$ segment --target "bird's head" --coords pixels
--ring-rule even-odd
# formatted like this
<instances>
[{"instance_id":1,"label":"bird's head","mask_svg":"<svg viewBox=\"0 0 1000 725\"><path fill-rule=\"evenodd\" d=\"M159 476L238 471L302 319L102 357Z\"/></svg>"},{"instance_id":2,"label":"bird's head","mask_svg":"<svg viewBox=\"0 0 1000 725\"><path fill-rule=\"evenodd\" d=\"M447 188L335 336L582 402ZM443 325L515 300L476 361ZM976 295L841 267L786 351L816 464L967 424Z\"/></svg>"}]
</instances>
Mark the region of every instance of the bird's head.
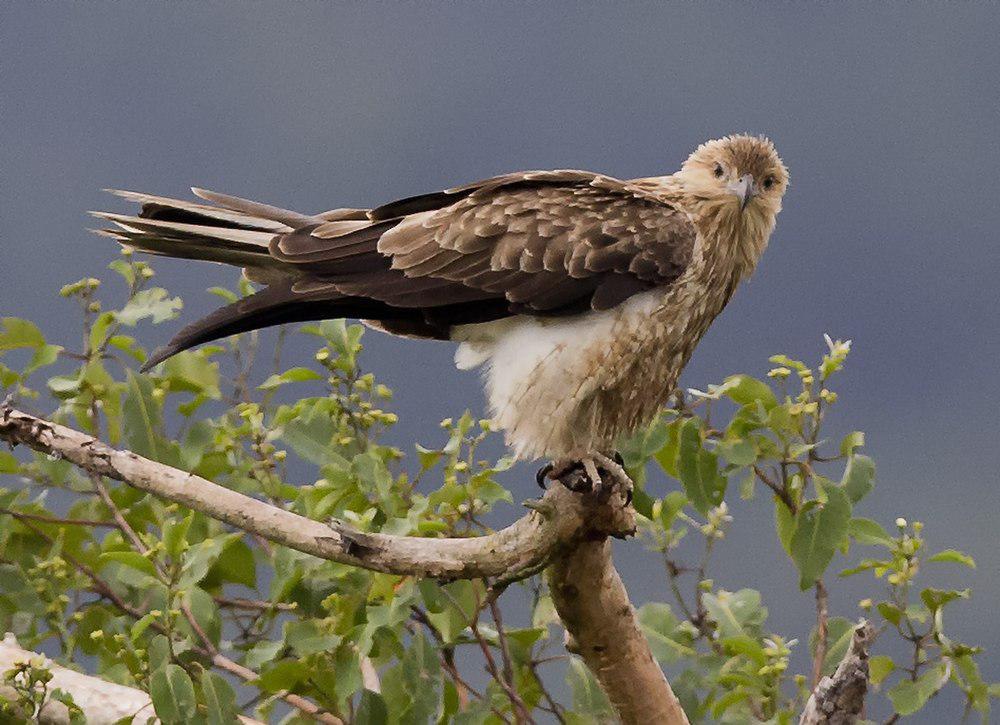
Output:
<instances>
[{"instance_id":1,"label":"bird's head","mask_svg":"<svg viewBox=\"0 0 1000 725\"><path fill-rule=\"evenodd\" d=\"M780 212L782 199L788 185L788 172L770 140L764 137L747 135L731 135L704 143L693 152L675 176L684 192L697 206L700 216L718 229L731 229L735 236L749 248L743 250L755 263L774 227L776 215Z\"/></svg>"},{"instance_id":2,"label":"bird's head","mask_svg":"<svg viewBox=\"0 0 1000 725\"><path fill-rule=\"evenodd\" d=\"M743 213L755 211L773 216L780 211L782 198L788 184L788 172L770 140L764 137L745 135L731 135L702 144L687 159L677 177L686 192L702 201Z\"/></svg>"}]
</instances>

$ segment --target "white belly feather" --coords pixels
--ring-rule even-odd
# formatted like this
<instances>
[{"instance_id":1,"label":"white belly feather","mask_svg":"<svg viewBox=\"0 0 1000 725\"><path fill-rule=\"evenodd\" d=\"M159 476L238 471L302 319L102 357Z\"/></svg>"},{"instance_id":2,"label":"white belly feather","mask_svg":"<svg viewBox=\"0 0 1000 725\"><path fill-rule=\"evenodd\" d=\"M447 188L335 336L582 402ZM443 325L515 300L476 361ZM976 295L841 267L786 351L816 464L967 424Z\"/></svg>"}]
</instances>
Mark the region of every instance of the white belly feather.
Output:
<instances>
[{"instance_id":1,"label":"white belly feather","mask_svg":"<svg viewBox=\"0 0 1000 725\"><path fill-rule=\"evenodd\" d=\"M460 326L453 329L452 339L461 342L454 356L459 370L484 366L487 397L493 418L506 433L508 443L518 458L566 457L588 453L582 447L603 443L587 439L585 421L577 420L576 412L580 403L602 385L616 338L635 331L663 301L663 292L656 290L640 294L612 310L558 318L520 316L487 323Z\"/></svg>"}]
</instances>

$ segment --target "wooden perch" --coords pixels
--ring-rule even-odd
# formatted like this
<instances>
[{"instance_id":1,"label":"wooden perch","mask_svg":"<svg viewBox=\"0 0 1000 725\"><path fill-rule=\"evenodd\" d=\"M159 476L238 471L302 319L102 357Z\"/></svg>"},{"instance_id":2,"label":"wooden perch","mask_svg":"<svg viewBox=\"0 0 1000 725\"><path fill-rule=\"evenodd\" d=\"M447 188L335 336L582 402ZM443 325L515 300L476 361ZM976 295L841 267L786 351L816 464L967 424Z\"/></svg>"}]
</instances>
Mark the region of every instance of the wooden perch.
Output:
<instances>
[{"instance_id":1,"label":"wooden perch","mask_svg":"<svg viewBox=\"0 0 1000 725\"><path fill-rule=\"evenodd\" d=\"M603 501L571 492L556 484L519 521L491 535L467 538L420 538L358 532L341 525L329 526L225 488L192 474L107 445L89 435L11 408L0 409L0 439L62 458L91 473L115 479L274 542L328 560L381 572L443 579L492 578L494 593L509 583L541 571L546 565L554 564L551 580L555 603L578 652L597 677L625 723L687 724L686 718L642 634L626 592L611 560L608 538L630 536L635 530L634 511L617 492Z\"/></svg>"},{"instance_id":2,"label":"wooden perch","mask_svg":"<svg viewBox=\"0 0 1000 725\"><path fill-rule=\"evenodd\" d=\"M568 550L585 538L628 534L635 528L615 513L623 508L621 498L613 497L604 503L573 493L560 486L553 486L529 513L510 526L487 536L460 538L427 538L360 532L341 525L318 522L226 488L198 476L107 445L92 436L11 408L0 410L0 437L12 444L23 444L46 454L58 456L91 473L105 476L200 512L238 528L314 556L375 571L440 579L495 578L510 581L539 572L557 553Z\"/></svg>"},{"instance_id":3,"label":"wooden perch","mask_svg":"<svg viewBox=\"0 0 1000 725\"><path fill-rule=\"evenodd\" d=\"M12 634L8 633L0 642L0 675L21 663L38 662L47 668L53 676L47 686L48 690L60 689L71 695L86 717L88 725L110 725L128 717L137 725L155 717L150 695L141 690L117 684L63 667L50 661L43 655L22 649ZM64 725L70 723L68 709L63 703L49 699L44 703L34 721L44 725ZM239 720L244 725L262 725L259 721L240 716ZM0 683L0 693L11 699L14 693ZM30 713L24 716L27 722Z\"/></svg>"},{"instance_id":4,"label":"wooden perch","mask_svg":"<svg viewBox=\"0 0 1000 725\"><path fill-rule=\"evenodd\" d=\"M869 679L869 647L875 636L874 626L862 619L855 628L851 644L832 676L825 676L820 680L809 699L799 721L800 725L852 725L857 722L864 705Z\"/></svg>"},{"instance_id":5,"label":"wooden perch","mask_svg":"<svg viewBox=\"0 0 1000 725\"><path fill-rule=\"evenodd\" d=\"M611 558L611 542L606 539L584 542L567 555L554 561L549 571L550 589L556 609L569 635L568 649L580 655L588 667L596 676L625 725L644 725L650 723L665 725L687 725L688 720L640 629L627 593Z\"/></svg>"}]
</instances>

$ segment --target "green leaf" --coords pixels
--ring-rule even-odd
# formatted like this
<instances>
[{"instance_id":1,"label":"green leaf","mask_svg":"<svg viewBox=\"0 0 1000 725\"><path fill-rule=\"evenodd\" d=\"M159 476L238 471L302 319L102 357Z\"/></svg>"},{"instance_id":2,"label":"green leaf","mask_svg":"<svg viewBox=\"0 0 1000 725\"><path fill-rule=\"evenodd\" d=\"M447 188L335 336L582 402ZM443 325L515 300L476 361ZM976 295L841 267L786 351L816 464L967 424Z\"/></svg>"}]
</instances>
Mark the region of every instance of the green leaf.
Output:
<instances>
[{"instance_id":1,"label":"green leaf","mask_svg":"<svg viewBox=\"0 0 1000 725\"><path fill-rule=\"evenodd\" d=\"M751 376L743 374L737 374L726 378L722 387L726 395L739 405L753 404L760 402L767 411L772 408L778 403L771 388L765 383Z\"/></svg>"},{"instance_id":2,"label":"green leaf","mask_svg":"<svg viewBox=\"0 0 1000 725\"><path fill-rule=\"evenodd\" d=\"M838 546L846 534L851 514L851 504L844 492L836 487L828 487L827 492L827 502L821 505L818 501L810 501L800 509L796 516L796 526L790 544L792 558L800 573L800 588L805 591L823 574L833 557Z\"/></svg>"},{"instance_id":3,"label":"green leaf","mask_svg":"<svg viewBox=\"0 0 1000 725\"><path fill-rule=\"evenodd\" d=\"M848 461L841 484L851 502L856 503L866 496L874 488L875 466L874 462L870 457L863 455L852 455Z\"/></svg>"},{"instance_id":4,"label":"green leaf","mask_svg":"<svg viewBox=\"0 0 1000 725\"><path fill-rule=\"evenodd\" d=\"M830 674L834 671L845 654L852 640L855 627L854 623L844 617L833 617L828 620L827 648L822 667L822 674ZM811 654L815 655L818 639L818 631L814 628L810 635L809 646Z\"/></svg>"},{"instance_id":5,"label":"green leaf","mask_svg":"<svg viewBox=\"0 0 1000 725\"><path fill-rule=\"evenodd\" d=\"M843 438L840 445L840 453L844 456L849 456L854 453L855 449L865 445L865 434L861 431L852 431Z\"/></svg>"},{"instance_id":6,"label":"green leaf","mask_svg":"<svg viewBox=\"0 0 1000 725\"><path fill-rule=\"evenodd\" d=\"M161 454L165 452L165 446L160 433L162 422L161 408L153 395L153 383L148 377L137 375L130 370L127 371L126 394L122 408L124 421L125 438L131 450L139 455L156 460L161 460Z\"/></svg>"},{"instance_id":7,"label":"green leaf","mask_svg":"<svg viewBox=\"0 0 1000 725\"><path fill-rule=\"evenodd\" d=\"M69 719L69 725L86 725L87 719L82 710L75 702L71 694L61 689L57 688L48 693L51 700L61 702L67 707ZM2 697L0 697L0 702L2 702Z\"/></svg>"},{"instance_id":8,"label":"green leaf","mask_svg":"<svg viewBox=\"0 0 1000 725\"><path fill-rule=\"evenodd\" d=\"M923 602L932 613L953 601L959 599L965 599L969 597L971 593L969 589L961 590L944 590L932 588L927 588L922 590L920 595Z\"/></svg>"},{"instance_id":9,"label":"green leaf","mask_svg":"<svg viewBox=\"0 0 1000 725\"><path fill-rule=\"evenodd\" d=\"M852 518L849 523L848 528L848 535L859 543L870 545L879 545L891 547L894 541L893 537L879 524L873 520L865 518Z\"/></svg>"},{"instance_id":10,"label":"green leaf","mask_svg":"<svg viewBox=\"0 0 1000 725\"><path fill-rule=\"evenodd\" d=\"M284 631L286 644L291 647L297 656L304 657L318 652L331 651L340 643L341 637L331 632L314 620L300 620L286 622Z\"/></svg>"},{"instance_id":11,"label":"green leaf","mask_svg":"<svg viewBox=\"0 0 1000 725\"><path fill-rule=\"evenodd\" d=\"M727 478L719 473L716 453L703 448L701 438L701 420L693 418L686 421L681 429L678 462L678 474L687 495L695 509L704 514L722 502L727 484Z\"/></svg>"},{"instance_id":12,"label":"green leaf","mask_svg":"<svg viewBox=\"0 0 1000 725\"><path fill-rule=\"evenodd\" d=\"M670 422L667 426L667 438L665 444L653 455L663 470L669 475L674 478L679 478L677 464L680 436L680 431L684 423L683 419L677 419Z\"/></svg>"},{"instance_id":13,"label":"green leaf","mask_svg":"<svg viewBox=\"0 0 1000 725\"><path fill-rule=\"evenodd\" d=\"M209 293L219 297L229 304L236 302L239 298L237 294L225 288L214 286L207 290Z\"/></svg>"},{"instance_id":14,"label":"green leaf","mask_svg":"<svg viewBox=\"0 0 1000 725\"><path fill-rule=\"evenodd\" d=\"M308 417L295 417L283 426L281 430L281 439L288 443L297 454L307 461L321 466L330 463L331 456L335 455L335 449L331 442L336 430L332 422L328 417L319 414Z\"/></svg>"},{"instance_id":15,"label":"green leaf","mask_svg":"<svg viewBox=\"0 0 1000 725\"><path fill-rule=\"evenodd\" d=\"M889 602L879 602L876 606L877 611L889 622L898 627L903 617L903 611L897 606Z\"/></svg>"},{"instance_id":16,"label":"green leaf","mask_svg":"<svg viewBox=\"0 0 1000 725\"><path fill-rule=\"evenodd\" d=\"M381 694L365 689L361 693L356 714L354 719L356 723L367 725L386 725L388 722L388 710L384 699Z\"/></svg>"},{"instance_id":17,"label":"green leaf","mask_svg":"<svg viewBox=\"0 0 1000 725\"><path fill-rule=\"evenodd\" d=\"M156 713L165 725L188 722L196 715L197 703L193 685L190 678L182 668L174 664L167 664L163 667L154 670L150 678L150 694Z\"/></svg>"},{"instance_id":18,"label":"green leaf","mask_svg":"<svg viewBox=\"0 0 1000 725\"><path fill-rule=\"evenodd\" d=\"M163 523L163 542L167 554L173 558L179 557L183 552L186 547L186 537L194 518L194 512L189 512L182 520L170 519Z\"/></svg>"},{"instance_id":19,"label":"green leaf","mask_svg":"<svg viewBox=\"0 0 1000 725\"><path fill-rule=\"evenodd\" d=\"M591 672L578 657L572 656L569 661L569 669L567 675L573 697L574 709L592 716L596 722L614 721L614 715L610 703Z\"/></svg>"},{"instance_id":20,"label":"green leaf","mask_svg":"<svg viewBox=\"0 0 1000 725\"><path fill-rule=\"evenodd\" d=\"M902 680L889 690L888 695L896 712L903 716L911 715L922 709L931 695L943 685L942 678L944 665L938 665L921 675L915 682L907 679Z\"/></svg>"},{"instance_id":21,"label":"green leaf","mask_svg":"<svg viewBox=\"0 0 1000 725\"><path fill-rule=\"evenodd\" d=\"M222 623L218 608L213 597L201 587L193 587L186 591L184 598L197 624L215 645L218 645L221 632ZM189 626L187 622L183 620L182 624L185 628ZM196 636L192 627L191 636Z\"/></svg>"},{"instance_id":22,"label":"green leaf","mask_svg":"<svg viewBox=\"0 0 1000 725\"><path fill-rule=\"evenodd\" d=\"M870 681L875 685L878 685L895 670L895 664L891 657L883 655L870 657L869 664Z\"/></svg>"},{"instance_id":23,"label":"green leaf","mask_svg":"<svg viewBox=\"0 0 1000 725\"><path fill-rule=\"evenodd\" d=\"M206 717L208 725L230 725L237 720L238 711L236 705L236 697L232 688L224 678L212 672L206 670L201 673L200 683L207 712Z\"/></svg>"},{"instance_id":24,"label":"green leaf","mask_svg":"<svg viewBox=\"0 0 1000 725\"><path fill-rule=\"evenodd\" d=\"M680 623L666 603L648 602L638 609L638 620L648 640L654 656L660 662L666 664L675 662L683 657L691 657L695 655L695 650L683 642L690 642L690 637L685 635L684 631L678 631Z\"/></svg>"},{"instance_id":25,"label":"green leaf","mask_svg":"<svg viewBox=\"0 0 1000 725\"><path fill-rule=\"evenodd\" d=\"M773 363L773 364L791 368L799 372L804 372L809 368L801 361L789 358L788 355L780 354L769 357L769 362Z\"/></svg>"},{"instance_id":26,"label":"green leaf","mask_svg":"<svg viewBox=\"0 0 1000 725\"><path fill-rule=\"evenodd\" d=\"M130 631L130 637L135 643L149 627L155 622L158 617L157 614L148 613L134 623Z\"/></svg>"},{"instance_id":27,"label":"green leaf","mask_svg":"<svg viewBox=\"0 0 1000 725\"><path fill-rule=\"evenodd\" d=\"M745 588L733 593L721 589L717 594L707 593L703 594L703 601L708 614L716 623L720 636L727 638L753 635L755 629L763 623L767 616L767 609L762 606L760 592Z\"/></svg>"},{"instance_id":28,"label":"green leaf","mask_svg":"<svg viewBox=\"0 0 1000 725\"><path fill-rule=\"evenodd\" d=\"M186 589L200 582L219 558L222 552L233 536L240 536L235 534L214 538L207 538L188 548L184 554L181 573L176 586L180 589Z\"/></svg>"},{"instance_id":29,"label":"green leaf","mask_svg":"<svg viewBox=\"0 0 1000 725\"><path fill-rule=\"evenodd\" d=\"M168 320L177 316L182 306L182 300L178 297L169 297L166 289L155 287L137 293L116 315L120 322L128 326L135 326L141 319L151 318L154 324Z\"/></svg>"},{"instance_id":30,"label":"green leaf","mask_svg":"<svg viewBox=\"0 0 1000 725\"><path fill-rule=\"evenodd\" d=\"M958 550L952 549L947 549L930 556L928 561L935 562L951 562L960 564L972 568L977 568L974 559L970 556Z\"/></svg>"},{"instance_id":31,"label":"green leaf","mask_svg":"<svg viewBox=\"0 0 1000 725\"><path fill-rule=\"evenodd\" d=\"M0 353L15 349L30 347L38 348L46 344L44 336L38 327L33 323L24 319L12 317L0 318Z\"/></svg>"},{"instance_id":32,"label":"green leaf","mask_svg":"<svg viewBox=\"0 0 1000 725\"><path fill-rule=\"evenodd\" d=\"M761 643L753 637L745 635L739 635L741 636L721 638L719 642L723 648L726 654L731 656L736 655L747 657L759 666L764 666L767 662L767 656Z\"/></svg>"},{"instance_id":33,"label":"green leaf","mask_svg":"<svg viewBox=\"0 0 1000 725\"><path fill-rule=\"evenodd\" d=\"M796 519L786 504L779 498L775 495L774 499L775 511L775 523L777 535L782 546L788 556L792 558L792 551L791 544L796 525Z\"/></svg>"},{"instance_id":34,"label":"green leaf","mask_svg":"<svg viewBox=\"0 0 1000 725\"><path fill-rule=\"evenodd\" d=\"M16 457L11 453L7 451L0 451L0 473L17 473L20 469L20 465Z\"/></svg>"},{"instance_id":35,"label":"green leaf","mask_svg":"<svg viewBox=\"0 0 1000 725\"><path fill-rule=\"evenodd\" d=\"M152 562L146 557L134 551L113 551L101 554L100 559L101 563L103 564L109 561L113 561L129 567L155 578L157 577L157 572Z\"/></svg>"},{"instance_id":36,"label":"green leaf","mask_svg":"<svg viewBox=\"0 0 1000 725\"><path fill-rule=\"evenodd\" d=\"M267 665L257 681L258 687L270 693L293 689L300 682L310 678L310 668L306 663L291 659L284 659Z\"/></svg>"},{"instance_id":37,"label":"green leaf","mask_svg":"<svg viewBox=\"0 0 1000 725\"><path fill-rule=\"evenodd\" d=\"M410 643L397 665L387 670L382 678L383 695L395 722L412 725L434 722L441 698L441 666L437 650L422 634L410 638ZM352 659L357 662L357 656L355 652Z\"/></svg>"},{"instance_id":38,"label":"green leaf","mask_svg":"<svg viewBox=\"0 0 1000 725\"><path fill-rule=\"evenodd\" d=\"M742 439L720 441L716 449L719 454L728 462L733 465L740 466L747 466L753 464L757 458L757 451L752 441L748 439Z\"/></svg>"},{"instance_id":39,"label":"green leaf","mask_svg":"<svg viewBox=\"0 0 1000 725\"><path fill-rule=\"evenodd\" d=\"M169 663L171 655L169 642L166 636L161 634L156 634L150 641L147 650L147 656L150 669L153 670L161 669Z\"/></svg>"},{"instance_id":40,"label":"green leaf","mask_svg":"<svg viewBox=\"0 0 1000 725\"><path fill-rule=\"evenodd\" d=\"M273 390L287 383L322 380L323 376L311 369L303 367L295 367L278 374L273 374L266 379L258 388L262 390Z\"/></svg>"},{"instance_id":41,"label":"green leaf","mask_svg":"<svg viewBox=\"0 0 1000 725\"><path fill-rule=\"evenodd\" d=\"M109 269L119 274L130 288L136 281L135 267L128 260L119 258L112 261L108 266Z\"/></svg>"},{"instance_id":42,"label":"green leaf","mask_svg":"<svg viewBox=\"0 0 1000 725\"><path fill-rule=\"evenodd\" d=\"M256 587L256 563L252 549L243 541L242 537L232 537L225 545L217 560L212 565L208 577L213 580L217 577L225 581L244 585L251 588Z\"/></svg>"},{"instance_id":43,"label":"green leaf","mask_svg":"<svg viewBox=\"0 0 1000 725\"><path fill-rule=\"evenodd\" d=\"M219 387L219 376L218 363L211 361L208 357L205 348L196 352L184 351L173 356L162 363L161 375L169 382L170 391L187 391L211 399L219 399L221 395Z\"/></svg>"}]
</instances>

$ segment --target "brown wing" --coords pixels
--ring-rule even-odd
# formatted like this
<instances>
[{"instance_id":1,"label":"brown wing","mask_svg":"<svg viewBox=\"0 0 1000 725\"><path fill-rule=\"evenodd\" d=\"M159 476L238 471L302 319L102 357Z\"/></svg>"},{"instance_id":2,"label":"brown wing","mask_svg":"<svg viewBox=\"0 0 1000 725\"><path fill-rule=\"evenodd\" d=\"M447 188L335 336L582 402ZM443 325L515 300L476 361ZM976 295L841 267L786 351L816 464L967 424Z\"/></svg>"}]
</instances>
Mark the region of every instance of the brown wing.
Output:
<instances>
[{"instance_id":1,"label":"brown wing","mask_svg":"<svg viewBox=\"0 0 1000 725\"><path fill-rule=\"evenodd\" d=\"M244 265L250 278L269 284L265 289L188 326L150 360L148 366L180 350L230 334L286 322L349 316L376 321L389 332L447 340L454 325L489 321L517 314L558 316L612 308L638 292L673 283L691 260L696 234L686 215L644 186L582 171L541 171L507 175L440 192L404 199L370 210L342 209L311 216L201 190L195 192L218 207L125 192L127 197L144 204L139 217L99 214L120 228L109 233L124 244L155 253Z\"/></svg>"},{"instance_id":2,"label":"brown wing","mask_svg":"<svg viewBox=\"0 0 1000 725\"><path fill-rule=\"evenodd\" d=\"M340 294L377 300L395 308L421 308L439 331L447 326L518 314L556 315L611 308L638 292L673 282L684 270L692 254L696 232L686 216L641 186L587 172L559 171L508 175L442 192L402 200L372 210L369 222L337 221L300 229L272 240L270 253L302 275L295 289L314 293L322 285Z\"/></svg>"}]
</instances>

